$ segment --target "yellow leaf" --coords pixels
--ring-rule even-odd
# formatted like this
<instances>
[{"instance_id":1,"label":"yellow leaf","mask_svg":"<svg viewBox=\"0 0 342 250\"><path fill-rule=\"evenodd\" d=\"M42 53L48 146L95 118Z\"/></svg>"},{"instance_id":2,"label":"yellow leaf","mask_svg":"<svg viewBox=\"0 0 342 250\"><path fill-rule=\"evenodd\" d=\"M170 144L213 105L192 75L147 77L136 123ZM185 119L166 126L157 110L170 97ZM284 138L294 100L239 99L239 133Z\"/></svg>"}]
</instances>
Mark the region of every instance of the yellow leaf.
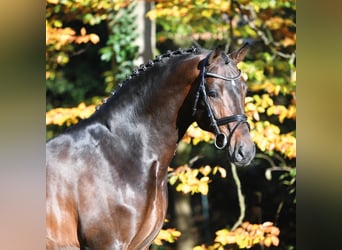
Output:
<instances>
[{"instance_id":1,"label":"yellow leaf","mask_svg":"<svg viewBox=\"0 0 342 250\"><path fill-rule=\"evenodd\" d=\"M200 182L198 186L198 190L201 194L206 195L208 194L209 188L207 182Z\"/></svg>"},{"instance_id":2,"label":"yellow leaf","mask_svg":"<svg viewBox=\"0 0 342 250\"><path fill-rule=\"evenodd\" d=\"M245 102L246 104L252 102L253 102L253 97L248 96L245 98Z\"/></svg>"},{"instance_id":3,"label":"yellow leaf","mask_svg":"<svg viewBox=\"0 0 342 250\"><path fill-rule=\"evenodd\" d=\"M268 108L267 111L267 115L270 116L274 114L275 112L275 106L272 106Z\"/></svg>"},{"instance_id":4,"label":"yellow leaf","mask_svg":"<svg viewBox=\"0 0 342 250\"><path fill-rule=\"evenodd\" d=\"M279 42L285 47L292 46L290 45L295 45L296 43L296 39L294 38L289 37L285 37L284 39Z\"/></svg>"},{"instance_id":5,"label":"yellow leaf","mask_svg":"<svg viewBox=\"0 0 342 250\"><path fill-rule=\"evenodd\" d=\"M226 169L222 168L223 167L218 167L218 169L220 173L222 178L226 178L227 174Z\"/></svg>"},{"instance_id":6,"label":"yellow leaf","mask_svg":"<svg viewBox=\"0 0 342 250\"><path fill-rule=\"evenodd\" d=\"M272 243L274 246L278 246L280 241L279 242L279 238L273 235L271 236L272 242Z\"/></svg>"},{"instance_id":7,"label":"yellow leaf","mask_svg":"<svg viewBox=\"0 0 342 250\"><path fill-rule=\"evenodd\" d=\"M211 167L208 165L205 166L200 168L200 173L205 176L209 175L211 171Z\"/></svg>"},{"instance_id":8,"label":"yellow leaf","mask_svg":"<svg viewBox=\"0 0 342 250\"><path fill-rule=\"evenodd\" d=\"M86 34L86 30L83 26L80 31L81 36L85 36Z\"/></svg>"},{"instance_id":9,"label":"yellow leaf","mask_svg":"<svg viewBox=\"0 0 342 250\"><path fill-rule=\"evenodd\" d=\"M270 247L272 244L272 237L266 237L263 242L263 243L266 247Z\"/></svg>"},{"instance_id":10,"label":"yellow leaf","mask_svg":"<svg viewBox=\"0 0 342 250\"><path fill-rule=\"evenodd\" d=\"M178 179L178 176L174 175L172 175L169 179L169 181L170 185L174 185Z\"/></svg>"},{"instance_id":11,"label":"yellow leaf","mask_svg":"<svg viewBox=\"0 0 342 250\"><path fill-rule=\"evenodd\" d=\"M214 176L217 172L218 170L220 172L221 178L225 178L227 176L226 171L225 169L219 166L216 166L213 171Z\"/></svg>"},{"instance_id":12,"label":"yellow leaf","mask_svg":"<svg viewBox=\"0 0 342 250\"><path fill-rule=\"evenodd\" d=\"M190 186L186 184L180 184L176 187L176 191L181 191L186 194L191 192L192 190L191 186Z\"/></svg>"},{"instance_id":13,"label":"yellow leaf","mask_svg":"<svg viewBox=\"0 0 342 250\"><path fill-rule=\"evenodd\" d=\"M59 2L59 0L47 0L48 3L54 4L58 4Z\"/></svg>"},{"instance_id":14,"label":"yellow leaf","mask_svg":"<svg viewBox=\"0 0 342 250\"><path fill-rule=\"evenodd\" d=\"M100 40L99 36L95 34L91 34L89 35L90 39L90 40L93 44L97 44Z\"/></svg>"},{"instance_id":15,"label":"yellow leaf","mask_svg":"<svg viewBox=\"0 0 342 250\"><path fill-rule=\"evenodd\" d=\"M271 233L273 235L278 236L280 233L280 231L278 227L272 226L270 234Z\"/></svg>"},{"instance_id":16,"label":"yellow leaf","mask_svg":"<svg viewBox=\"0 0 342 250\"><path fill-rule=\"evenodd\" d=\"M201 13L201 14L203 17L207 17L207 18L211 17L212 13L212 10L211 12L208 8L207 10L203 10Z\"/></svg>"},{"instance_id":17,"label":"yellow leaf","mask_svg":"<svg viewBox=\"0 0 342 250\"><path fill-rule=\"evenodd\" d=\"M206 250L206 247L202 245L203 246L197 246L193 247L193 249L191 250Z\"/></svg>"},{"instance_id":18,"label":"yellow leaf","mask_svg":"<svg viewBox=\"0 0 342 250\"><path fill-rule=\"evenodd\" d=\"M194 137L192 141L194 146L195 146L202 140L198 137L195 138Z\"/></svg>"},{"instance_id":19,"label":"yellow leaf","mask_svg":"<svg viewBox=\"0 0 342 250\"><path fill-rule=\"evenodd\" d=\"M191 172L191 176L194 177L196 177L198 175L199 171L198 169L193 169Z\"/></svg>"},{"instance_id":20,"label":"yellow leaf","mask_svg":"<svg viewBox=\"0 0 342 250\"><path fill-rule=\"evenodd\" d=\"M155 244L160 246L162 245L162 241L165 241L171 243L176 242L174 241L178 239L177 238L181 236L181 232L178 231L174 228L170 228L166 229L161 229L159 233L154 241Z\"/></svg>"}]
</instances>

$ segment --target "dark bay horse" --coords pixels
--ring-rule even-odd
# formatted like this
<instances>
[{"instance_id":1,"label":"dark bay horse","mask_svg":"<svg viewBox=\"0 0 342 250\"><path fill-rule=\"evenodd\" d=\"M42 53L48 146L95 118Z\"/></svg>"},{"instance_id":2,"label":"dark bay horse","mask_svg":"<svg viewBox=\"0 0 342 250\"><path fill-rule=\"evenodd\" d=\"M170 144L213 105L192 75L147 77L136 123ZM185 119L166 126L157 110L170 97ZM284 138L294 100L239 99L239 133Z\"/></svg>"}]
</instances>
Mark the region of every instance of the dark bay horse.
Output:
<instances>
[{"instance_id":1,"label":"dark bay horse","mask_svg":"<svg viewBox=\"0 0 342 250\"><path fill-rule=\"evenodd\" d=\"M46 233L46 249L125 249L134 250L147 249L162 227L167 207L167 179L168 165L173 157L178 143L191 123L195 121L204 129L212 132L216 135L215 146L226 151L230 161L238 165L248 165L255 156L255 147L249 133L249 127L244 114L244 100L247 87L236 64L242 61L247 51L248 46L244 46L234 52L227 54L218 49L210 51L193 48L185 50L181 49L161 55L136 69L121 86L91 117L80 122L63 133L47 142L46 149Z\"/></svg>"}]
</instances>

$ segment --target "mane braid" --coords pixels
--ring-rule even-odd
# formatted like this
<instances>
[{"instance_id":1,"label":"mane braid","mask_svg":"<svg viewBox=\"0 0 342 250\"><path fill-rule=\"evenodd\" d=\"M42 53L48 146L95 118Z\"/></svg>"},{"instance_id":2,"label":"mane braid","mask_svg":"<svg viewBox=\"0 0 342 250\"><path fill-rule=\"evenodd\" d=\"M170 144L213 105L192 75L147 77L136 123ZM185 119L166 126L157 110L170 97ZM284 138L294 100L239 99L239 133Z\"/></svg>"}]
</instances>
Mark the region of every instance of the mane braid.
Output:
<instances>
[{"instance_id":1,"label":"mane braid","mask_svg":"<svg viewBox=\"0 0 342 250\"><path fill-rule=\"evenodd\" d=\"M111 96L102 100L102 104L99 106L96 106L96 110L100 109L102 105L106 103L108 99L116 95L118 92L124 85L137 76L142 72L145 72L148 68L152 67L157 63L162 63L164 58L170 58L174 56L190 54L199 54L201 50L193 46L187 49L182 49L180 48L174 51L169 50L165 53L160 55L157 55L152 61L151 59L145 64L141 64L138 68L134 68L132 71L131 75L127 75L125 80L119 83L118 84L118 88L115 90L111 92Z\"/></svg>"},{"instance_id":2,"label":"mane braid","mask_svg":"<svg viewBox=\"0 0 342 250\"><path fill-rule=\"evenodd\" d=\"M225 64L229 64L230 62L230 61L227 55L223 52L221 54L223 59L225 63Z\"/></svg>"}]
</instances>

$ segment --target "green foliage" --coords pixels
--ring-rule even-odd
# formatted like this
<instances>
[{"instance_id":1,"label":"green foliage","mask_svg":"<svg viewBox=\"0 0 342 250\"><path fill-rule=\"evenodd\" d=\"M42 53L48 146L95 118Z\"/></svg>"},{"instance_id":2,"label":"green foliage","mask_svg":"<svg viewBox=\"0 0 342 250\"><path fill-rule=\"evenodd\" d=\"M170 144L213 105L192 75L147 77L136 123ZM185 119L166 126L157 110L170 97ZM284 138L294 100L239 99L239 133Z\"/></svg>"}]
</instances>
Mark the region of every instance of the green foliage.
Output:
<instances>
[{"instance_id":1,"label":"green foliage","mask_svg":"<svg viewBox=\"0 0 342 250\"><path fill-rule=\"evenodd\" d=\"M130 1L118 0L83 0L75 2L70 0L47 0L46 11L46 75L47 111L59 107L73 107L84 101L88 106L108 95L119 81L123 80L125 75L132 69L133 61L137 55L137 46L132 45L137 36L135 32L135 18L133 14L136 4L129 4ZM61 131L54 126L49 126L47 133L50 137ZM70 121L78 121L73 117L63 119ZM74 114L68 112L65 114Z\"/></svg>"},{"instance_id":2,"label":"green foliage","mask_svg":"<svg viewBox=\"0 0 342 250\"><path fill-rule=\"evenodd\" d=\"M111 10L108 14L110 21L108 24L109 28L109 36L105 46L100 49L101 60L112 63L113 68L104 73L106 84L106 92L109 93L117 84L125 79L126 75L129 75L134 65L133 61L137 58L138 46L134 45L137 37L136 26L136 15L133 14L136 7L136 3L132 3L123 8L116 10Z\"/></svg>"},{"instance_id":3,"label":"green foliage","mask_svg":"<svg viewBox=\"0 0 342 250\"><path fill-rule=\"evenodd\" d=\"M54 79L56 76L58 66L65 66L69 61L71 56L75 51L78 44L91 42L91 43L95 44L99 42L99 37L95 34L87 34L85 26L93 26L99 24L101 21L106 19L106 8L110 8L110 0L105 1L99 0L92 0L88 1L84 0L78 1L66 0L62 1L58 0L47 0L46 11L46 63L47 79ZM71 24L75 22L82 24L82 27L76 28Z\"/></svg>"}]
</instances>

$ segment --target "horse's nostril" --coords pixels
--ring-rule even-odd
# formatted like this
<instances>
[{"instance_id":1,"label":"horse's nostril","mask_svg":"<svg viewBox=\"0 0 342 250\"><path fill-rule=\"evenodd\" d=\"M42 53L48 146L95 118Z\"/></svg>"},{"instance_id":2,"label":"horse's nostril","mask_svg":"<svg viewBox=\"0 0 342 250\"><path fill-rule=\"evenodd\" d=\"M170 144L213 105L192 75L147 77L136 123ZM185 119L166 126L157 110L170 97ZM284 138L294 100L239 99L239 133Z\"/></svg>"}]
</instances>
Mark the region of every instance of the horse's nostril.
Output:
<instances>
[{"instance_id":1,"label":"horse's nostril","mask_svg":"<svg viewBox=\"0 0 342 250\"><path fill-rule=\"evenodd\" d=\"M242 157L244 155L243 151L243 147L241 145L238 150L238 152Z\"/></svg>"},{"instance_id":2,"label":"horse's nostril","mask_svg":"<svg viewBox=\"0 0 342 250\"><path fill-rule=\"evenodd\" d=\"M241 145L238 149L237 154L236 156L237 160L242 160L244 157L243 148Z\"/></svg>"}]
</instances>

